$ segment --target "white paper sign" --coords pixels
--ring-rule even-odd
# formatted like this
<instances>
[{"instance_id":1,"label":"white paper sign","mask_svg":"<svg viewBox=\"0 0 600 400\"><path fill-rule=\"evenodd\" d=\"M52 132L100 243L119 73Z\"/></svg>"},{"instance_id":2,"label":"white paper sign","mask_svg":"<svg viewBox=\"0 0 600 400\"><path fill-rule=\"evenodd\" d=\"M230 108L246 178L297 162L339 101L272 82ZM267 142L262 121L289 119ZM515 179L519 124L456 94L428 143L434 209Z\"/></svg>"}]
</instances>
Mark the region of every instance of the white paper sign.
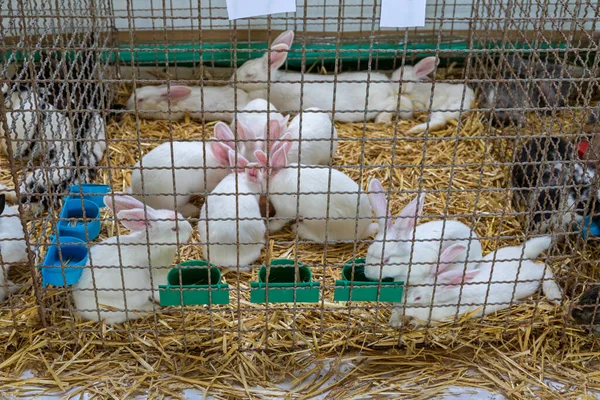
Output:
<instances>
[{"instance_id":1,"label":"white paper sign","mask_svg":"<svg viewBox=\"0 0 600 400\"><path fill-rule=\"evenodd\" d=\"M296 0L227 0L227 7L229 20L233 20L257 16L269 15L270 14L292 12L296 12Z\"/></svg>"},{"instance_id":2,"label":"white paper sign","mask_svg":"<svg viewBox=\"0 0 600 400\"><path fill-rule=\"evenodd\" d=\"M423 27L425 24L425 20L426 0L382 0L381 4L380 23L380 27L393 27L397 28L418 27Z\"/></svg>"}]
</instances>

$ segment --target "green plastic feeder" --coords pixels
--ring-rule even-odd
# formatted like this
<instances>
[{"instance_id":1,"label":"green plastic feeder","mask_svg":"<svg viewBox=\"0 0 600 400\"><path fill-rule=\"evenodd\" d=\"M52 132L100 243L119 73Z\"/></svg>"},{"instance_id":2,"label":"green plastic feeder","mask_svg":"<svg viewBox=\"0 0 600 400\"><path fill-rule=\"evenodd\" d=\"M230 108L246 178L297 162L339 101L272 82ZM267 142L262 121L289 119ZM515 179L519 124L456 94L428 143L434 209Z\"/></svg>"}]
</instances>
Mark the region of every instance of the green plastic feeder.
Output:
<instances>
[{"instance_id":1,"label":"green plastic feeder","mask_svg":"<svg viewBox=\"0 0 600 400\"><path fill-rule=\"evenodd\" d=\"M193 260L184 262L179 265L182 268L172 268L167 277L167 285L159 285L160 305L165 306L196 305L203 304L229 304L229 285L225 283L221 283L221 274L220 270L207 262L203 260ZM209 267L211 268L184 268L187 267Z\"/></svg>"},{"instance_id":2,"label":"green plastic feeder","mask_svg":"<svg viewBox=\"0 0 600 400\"><path fill-rule=\"evenodd\" d=\"M334 301L338 301L343 302L347 301L364 302L401 302L404 288L404 282L383 281L383 282L369 280L364 273L365 258L356 258L345 263L342 272L342 279L335 282ZM354 276L352 274L354 267Z\"/></svg>"},{"instance_id":3,"label":"green plastic feeder","mask_svg":"<svg viewBox=\"0 0 600 400\"><path fill-rule=\"evenodd\" d=\"M315 303L319 301L320 289L320 282L312 282L312 273L308 267L299 262L297 264L297 270L294 260L286 259L276 259L271 262L270 267L262 266L259 272L258 278L258 282L251 282L251 288L250 299L252 303L287 303L291 302L302 303ZM299 279L295 280L297 271Z\"/></svg>"}]
</instances>

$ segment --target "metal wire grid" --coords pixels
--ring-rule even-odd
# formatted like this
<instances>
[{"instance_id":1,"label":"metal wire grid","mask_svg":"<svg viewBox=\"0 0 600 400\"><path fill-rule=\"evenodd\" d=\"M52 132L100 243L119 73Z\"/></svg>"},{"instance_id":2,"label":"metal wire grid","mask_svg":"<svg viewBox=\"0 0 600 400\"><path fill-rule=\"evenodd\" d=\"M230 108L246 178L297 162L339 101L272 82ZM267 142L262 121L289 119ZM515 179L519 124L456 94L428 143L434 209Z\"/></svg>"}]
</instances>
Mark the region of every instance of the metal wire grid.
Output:
<instances>
[{"instance_id":1,"label":"metal wire grid","mask_svg":"<svg viewBox=\"0 0 600 400\"><path fill-rule=\"evenodd\" d=\"M592 90L597 81L598 57L588 58L597 47L594 35L599 17L598 5L580 2L481 2L473 3L469 17L458 17L456 11L468 4L439 2L427 6L434 11L427 21L432 30L429 38L434 37L438 48L427 54L450 57L461 50L440 50L439 45L445 41L445 36L455 34L457 24L468 23L467 35L468 53L465 62L465 79L434 80L436 82L503 85L506 81L524 85L523 92L528 94L533 86L545 82L555 83L573 82L580 101L579 106L550 104L546 107L528 107L518 110L537 113L550 112L552 116L546 131L552 132L552 124L559 123L556 113L560 111L573 112L573 120L583 118L574 111L588 111L591 107ZM3 50L32 50L40 47L43 41L31 42L29 34L41 34L42 40L48 32L67 33L95 28L100 24L102 30L108 31L117 25L119 14L126 16L129 51L134 52L154 51L138 47L136 39L140 22L151 22L152 42L168 45L177 19L189 20L189 28L208 25L208 30L217 28L217 22L224 19L214 14L223 10L209 1L183 8L150 3L148 10L133 9L129 2L124 9L111 10L111 4L90 5L90 10L103 9L102 13L90 20L85 13L87 8L82 8L83 17L76 12L63 16L59 10L77 10L72 4L65 4L67 8L47 8L39 3L21 1L16 8L8 7L9 21L14 21L18 14L21 24L10 22L2 37L15 36L20 39L15 46L3 41ZM374 50L376 43L388 39L401 40L405 49L394 52L393 68L412 64L413 60L405 55L412 37L423 38L416 29L400 30L394 33L384 32L377 27L378 3L368 2L346 6L324 2L304 2L294 17L266 17L266 36L269 44L281 28L293 28L297 35L296 43L302 43L302 69L306 72L306 45L312 40L309 34L314 22L321 22L317 32L333 41L336 47L334 69L334 87L344 81L337 75L343 70L363 67L360 62L349 66L342 59L343 53L358 53L362 50L341 50L341 45L349 42L360 41L369 43L367 71L378 70L380 53ZM324 313L337 310L329 305L331 285L326 283L325 277L343 265L327 262L313 263L309 267L323 272L321 300L318 306L295 304L291 307L268 303L260 307L248 307L241 302L243 289L239 274L231 290L237 292L237 302L226 308L213 307L189 309L182 307L169 311L154 306L154 323L150 330L156 334L167 331L159 322L162 313L181 313L183 319L186 313L209 313L209 326L185 326L183 335L194 332L209 333L213 337L224 331L237 333L241 344L245 332L278 331L269 327L269 317L280 311L292 312L294 317L290 326L279 330L296 332L295 320L299 313L319 313L321 324L313 331L322 335L328 328L322 324ZM391 165L365 165L364 158L365 146L374 139L369 137L367 123L363 123L363 136L357 139L338 139L339 143L360 140L363 156L352 165L336 166L359 171L359 181L363 181L369 169L388 169L392 175L395 169L417 168L422 178L426 169L440 167L449 169L449 186L451 188L455 169L469 166L456 162L456 150L461 141L482 139L478 137L461 138L460 133L462 128L460 118L457 137L436 137L427 132L423 138L407 138L395 127L393 137L389 139L392 161ZM539 78L529 69L525 79L515 75L505 76L503 71L508 65L506 53L514 49L519 59L528 56L541 63L543 56L557 57L555 62L562 64L574 57L579 64L588 66L589 78L562 77L558 80L554 77ZM395 157L397 147L401 142L415 143L415 151L421 151L424 160L428 144L437 141L454 141L455 151L449 164L434 165L405 163ZM221 82L213 79L189 79L145 80L137 77L140 66L133 59L129 65L116 65L120 69L131 68L133 76L129 82L135 91L138 85L164 83L171 85L178 83L203 86ZM42 245L45 238L36 234L47 230L57 222L56 216L51 212L46 216L35 217L28 231L32 249ZM348 331L366 329L382 329L382 326L365 326L353 323L352 310L363 309L378 314L391 305L379 302L365 305L351 301L348 305ZM429 196L458 196L473 190L467 189L430 190L422 179L413 191L389 191L388 198L408 194L413 195L426 191ZM252 41L252 22L227 22L230 45L234 48L247 37ZM498 134L489 124L486 140L486 151L509 138L522 142L522 132L526 127L517 128L515 135ZM70 305L63 309L44 302L41 290L37 295L41 322L46 323L46 312L64 312L74 318L73 310ZM550 43L543 28L549 25L567 43L567 49L539 49ZM213 329L213 313L222 313L238 320L237 326L224 330ZM241 325L244 316L253 313L264 315L265 325L246 328ZM471 214L451 214L448 205L441 215L451 218L469 217L473 225L482 217L476 207ZM74 40L64 43L58 35L49 48L61 50L78 50L78 44ZM302 261L300 245L304 242L296 235L290 242L278 239L278 243L294 245L295 261ZM174 54L175 66L154 64L170 75L172 68L178 73L177 50L164 48L165 55ZM512 158L489 163L482 159L480 166L483 171L486 167L498 165L509 167L517 162ZM117 52L115 44L107 39L94 45L98 51ZM211 38L203 29L188 39L197 44L210 42ZM138 153L142 154L143 129L139 128L131 140L138 144ZM585 251L589 240L576 240L572 252ZM507 189L490 189L482 187L481 182L484 178L483 172L478 178L477 198L486 191ZM480 239L500 241L512 238L498 233ZM505 210L485 215L502 219L513 214ZM351 258L359 256L359 246L362 241L355 238ZM173 124L169 124L168 143L177 140ZM345 17L350 7L360 8L360 16ZM122 166L113 166L109 164L98 168L105 170L111 182L111 171ZM326 242L323 248L323 259L327 260L328 251L336 242ZM323 17L309 18L308 13L315 9L323 10ZM519 50L515 46L516 42L527 44L532 50ZM359 26L359 32L347 32L353 21ZM4 69L18 65L14 59L8 59ZM136 331L134 327L116 326L115 330ZM578 88L580 83L588 83L588 89L584 94ZM191 11L190 16L176 17L177 11ZM552 254L548 261L564 258L568 255ZM36 261L30 258L30 271L35 275ZM302 76L300 82L302 94L308 85ZM516 238L524 240L533 233L526 231ZM499 36L502 42L495 48L488 48L489 43L497 43ZM201 12L208 12L211 17L201 21ZM40 27L39 15L49 14ZM241 113L240 107L236 103L234 109L225 111ZM212 130L203 120L202 127L207 133ZM37 79L30 79L24 82L36 86ZM566 185L560 188L564 191L578 187ZM237 64L237 53L233 52L232 64ZM150 247L162 243L148 243L148 254L150 258ZM581 137L576 131L564 136ZM531 216L530 211L521 211L522 216ZM335 98L330 112L336 113ZM108 61L103 61L102 69L108 69ZM85 90L93 90L94 79ZM287 113L295 113L299 110L278 110ZM331 171L327 180L329 189L331 185ZM267 187L267 196L276 194ZM140 16L139 12L149 12L150 16ZM479 111L488 112L499 111L487 108ZM205 49L206 54L220 50ZM471 77L482 71L484 76ZM538 132L539 137L545 136L547 132ZM346 39L346 34L359 37ZM573 168L572 163L566 162L567 168ZM334 19L330 16L332 11L336 12ZM118 83L109 78L107 83ZM146 326L139 331L149 331ZM67 21L66 26L57 22ZM198 67L193 65L194 75ZM34 280L36 289L40 283ZM30 14L24 12L29 6ZM328 190L327 195L335 194ZM302 195L307 193L289 193Z\"/></svg>"}]
</instances>

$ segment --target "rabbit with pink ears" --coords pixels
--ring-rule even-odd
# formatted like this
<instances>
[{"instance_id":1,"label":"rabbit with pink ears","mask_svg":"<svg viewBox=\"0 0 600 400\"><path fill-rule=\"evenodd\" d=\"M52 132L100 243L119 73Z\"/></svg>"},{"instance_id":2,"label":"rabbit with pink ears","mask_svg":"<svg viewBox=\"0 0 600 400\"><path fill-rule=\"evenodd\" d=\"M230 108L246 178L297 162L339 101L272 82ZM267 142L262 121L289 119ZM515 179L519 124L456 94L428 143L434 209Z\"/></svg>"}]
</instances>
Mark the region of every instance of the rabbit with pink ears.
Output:
<instances>
[{"instance_id":1,"label":"rabbit with pink ears","mask_svg":"<svg viewBox=\"0 0 600 400\"><path fill-rule=\"evenodd\" d=\"M375 281L386 278L392 278L396 281L418 283L431 277L430 266L438 261L439 254L453 244L463 244L467 250L456 257L456 263L449 269L468 270L474 269L482 258L482 250L480 241L476 233L468 226L458 221L450 220L437 220L418 225L415 223L423 211L425 194L420 194L407 205L400 213L394 223L387 204L386 193L378 179L372 179L369 185L369 199L379 221L379 227L377 235L368 249L364 271L368 278Z\"/></svg>"},{"instance_id":2,"label":"rabbit with pink ears","mask_svg":"<svg viewBox=\"0 0 600 400\"><path fill-rule=\"evenodd\" d=\"M87 266L83 271L80 281L73 288L73 298L77 312L85 319L96 321L104 320L108 324L116 324L139 318L154 308L153 301L158 303L158 284L166 284L166 276L176 255L178 247L188 242L192 232L192 226L181 215L169 210L156 210L128 196L109 196L105 196L104 202L123 225L133 232L127 235L113 236L91 247Z\"/></svg>"},{"instance_id":3,"label":"rabbit with pink ears","mask_svg":"<svg viewBox=\"0 0 600 400\"><path fill-rule=\"evenodd\" d=\"M378 224L371 224L371 215L372 211L366 193L360 193L360 186L342 172L332 168L288 163L287 154L291 147L291 134L287 133L271 150L271 156L268 163L266 153L258 150L255 155L259 163L268 170L268 179L263 182L263 191L269 190L267 194L276 211L275 217L269 221L268 229L272 233L277 232L290 222L294 223L293 227L300 238L316 242L361 240L375 233Z\"/></svg>"},{"instance_id":4,"label":"rabbit with pink ears","mask_svg":"<svg viewBox=\"0 0 600 400\"><path fill-rule=\"evenodd\" d=\"M240 89L235 89L230 86L212 86L194 87L172 84L173 85L147 86L136 89L127 101L127 109L136 111L141 118L157 120L171 120L175 121L183 119L186 112L190 114L190 118L201 121L221 121L232 122L235 110L239 110L247 104L249 100L247 93Z\"/></svg>"},{"instance_id":5,"label":"rabbit with pink ears","mask_svg":"<svg viewBox=\"0 0 600 400\"><path fill-rule=\"evenodd\" d=\"M477 311L474 316L486 315L509 307L516 302L535 294L541 286L548 300L557 304L562 300L561 290L555 281L550 267L543 263L536 263L532 261L551 246L551 236L532 238L520 246L505 247L487 255L476 269L464 272L460 269L449 269L456 259L467 250L463 244L456 244L449 247L441 254L439 264L432 267L430 280L422 285L409 288L406 297L406 308L403 313L398 309L392 314L392 325L401 326L403 316L413 318L417 324L426 323L430 320L435 323L470 312Z\"/></svg>"},{"instance_id":6,"label":"rabbit with pink ears","mask_svg":"<svg viewBox=\"0 0 600 400\"><path fill-rule=\"evenodd\" d=\"M247 61L238 69L231 78L239 88L246 90L251 98L267 98L267 86L269 90L269 100L280 110L287 112L296 112L314 107L331 112L335 103L334 121L357 122L368 120L390 123L396 111L398 98L388 76L379 72L366 71L341 73L334 75L311 74L278 70L286 60L294 38L294 32L290 30L281 34L272 42L270 51L260 58ZM408 109L401 95L400 118L410 118L413 109Z\"/></svg>"},{"instance_id":7,"label":"rabbit with pink ears","mask_svg":"<svg viewBox=\"0 0 600 400\"><path fill-rule=\"evenodd\" d=\"M428 129L432 131L443 129L449 121L456 120L463 114L469 112L475 103L475 93L471 88L464 84L435 83L435 87L428 77L434 70L438 62L437 57L427 57L413 66L404 66L393 72L391 82L403 81L401 87L401 93L412 102L413 109L420 110L431 110L428 122L417 125L410 129L407 134L421 133Z\"/></svg>"},{"instance_id":8,"label":"rabbit with pink ears","mask_svg":"<svg viewBox=\"0 0 600 400\"><path fill-rule=\"evenodd\" d=\"M265 244L266 227L259 208L259 198L261 191L263 179L263 172L256 163L249 163L245 157L230 150L229 155L229 164L234 171L224 178L208 196L201 210L198 225L198 230L203 250L203 256L211 263L220 267L237 268L245 271L258 259Z\"/></svg>"},{"instance_id":9,"label":"rabbit with pink ears","mask_svg":"<svg viewBox=\"0 0 600 400\"><path fill-rule=\"evenodd\" d=\"M193 195L212 191L223 178L228 174L229 158L229 152L234 146L231 132L225 123L220 122L215 125L214 132L214 139L204 143L200 142L181 142L163 143L148 153L135 165L132 175L130 193L150 206L157 209L163 209L176 210L186 217L194 217L198 215L200 209L190 202Z\"/></svg>"}]
</instances>

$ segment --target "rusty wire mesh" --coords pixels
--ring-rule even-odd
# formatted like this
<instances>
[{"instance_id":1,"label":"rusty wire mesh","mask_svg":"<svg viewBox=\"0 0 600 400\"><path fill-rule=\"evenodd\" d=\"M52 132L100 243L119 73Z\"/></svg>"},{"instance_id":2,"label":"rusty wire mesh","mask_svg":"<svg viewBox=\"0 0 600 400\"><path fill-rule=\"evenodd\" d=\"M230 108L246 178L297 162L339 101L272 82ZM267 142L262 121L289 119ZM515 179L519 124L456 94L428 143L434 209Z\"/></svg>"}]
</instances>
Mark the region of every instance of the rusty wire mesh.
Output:
<instances>
[{"instance_id":1,"label":"rusty wire mesh","mask_svg":"<svg viewBox=\"0 0 600 400\"><path fill-rule=\"evenodd\" d=\"M600 128L590 116L597 112L599 4L576 1L428 1L426 27L390 30L378 26L380 2L366 0L339 2L304 0L295 13L228 22L224 1L143 3L113 1L43 2L21 0L2 3L2 127L5 152L0 179L15 190L27 251L15 264L3 261L5 290L10 291L10 279L24 286L2 304L2 334L27 336L31 326L42 327L50 345L91 340L100 348L119 342L132 347L146 345L141 337L154 337L162 351L192 351L216 343L235 342L239 350L334 348L407 345L415 333L434 326L436 307L451 307L448 329L468 330L476 337L482 326L504 332L548 324L563 324L563 330L582 325L593 330L597 296L588 295L593 312L576 311L576 321L570 317L574 301L597 281L597 238L581 235L585 219L598 220L597 137ZM434 221L460 221L476 234L449 238L482 247L484 254L546 234L552 238L552 248L537 260L552 272L564 297L553 307L540 292L497 305L489 296L495 283L488 281L485 297L471 304L468 282L459 283L458 298L445 304L411 304L411 289L433 284L433 296L449 289L435 278L411 281L414 271L435 267L448 243L400 236L386 222L379 225L380 236L367 235L364 226L385 215L358 212L369 203L366 196L371 178L382 180L388 211L395 217L414 197L424 193L425 212L416 225ZM208 165L214 151L208 145L220 119L232 124L234 148L240 151L255 144L269 148L277 112L303 119L328 115L335 120L324 139L304 138L304 127L298 133L299 155L311 144L323 145L329 156L321 167L296 166L279 188L271 186L280 170L261 169L267 177L260 189L211 194L211 176L233 180L233 187L241 189L240 177L226 165ZM89 254L90 285L43 287L39 267L59 224L61 207L71 184L108 183L110 202L127 193L144 202L143 227L133 242L123 227L141 215L102 211L100 238L85 241ZM209 253L226 242L211 239L211 230L225 226L233 232L228 255L237 259L229 269L221 268L230 298L229 304L160 307L158 290L172 267L176 278L184 275L177 263L204 258L222 268L221 259ZM370 245L379 242L369 255L394 268L407 268L405 296L397 301L333 301L345 262L366 256ZM254 303L250 296L260 267L278 258L292 259L296 277L301 263L310 269L318 292L318 302ZM263 97L277 108L266 115L265 141L241 137L238 122L246 116L262 114L242 109L253 95ZM286 53L287 57L279 71L267 69L266 80L235 74L235 67L264 55L267 63ZM412 308L428 310L421 326L390 327L390 315ZM440 60L426 82L406 79L404 71L430 55ZM438 103L434 93L447 84L468 85L477 95L470 107L468 89L461 89L457 104ZM503 312L470 318L457 310L463 296L472 308L498 306ZM264 237L241 248L240 226L247 223L265 229ZM423 101L413 99L409 109L400 101L414 84L432 83ZM406 243L410 249L407 265L386 262L386 253ZM318 174L322 189L289 190L313 171ZM145 166L142 157L160 145L168 146L162 163ZM149 99L135 90L160 85L156 110L145 110ZM287 29L296 33L292 49L268 47ZM384 85L393 93L394 107L370 103ZM331 209L332 197L357 195L349 210ZM183 111L175 100L181 85L196 87ZM310 240L310 221L323 221L324 244ZM433 129L435 111L458 113L449 123ZM278 215L277 202L284 194L293 206L289 216ZM349 220L354 226L339 239L330 226ZM385 278L400 278L379 267L377 293L384 291ZM111 293L124 303L116 309L101 302ZM249 248L261 254L248 263L239 265ZM588 152L580 160L577 143L590 141ZM219 217L202 217L201 206L212 208ZM392 116L388 123L372 122L382 112ZM164 208L185 214L154 213L150 207ZM346 97L350 85L360 85L355 98ZM309 215L325 199L324 215ZM444 340L429 337L419 342L435 346ZM77 296L88 298L83 309L71 300ZM85 322L116 317L119 324ZM293 284L294 300L307 289ZM419 123L427 124L423 132L407 132ZM434 255L421 261L425 243ZM342 187L343 173L356 185ZM239 206L251 200L254 214ZM305 110L325 101L329 105L318 110ZM164 224L167 235L155 233L158 224ZM137 172L140 188L129 188ZM514 291L515 280L509 280L505 290ZM267 286L270 296L282 289ZM197 179L193 190L181 190ZM388 78L399 69L400 80ZM244 92L252 83L260 90ZM481 254L468 262L482 263ZM241 152L233 158L239 168ZM345 73L362 72L351 79ZM92 221L83 211L83 223Z\"/></svg>"}]
</instances>

